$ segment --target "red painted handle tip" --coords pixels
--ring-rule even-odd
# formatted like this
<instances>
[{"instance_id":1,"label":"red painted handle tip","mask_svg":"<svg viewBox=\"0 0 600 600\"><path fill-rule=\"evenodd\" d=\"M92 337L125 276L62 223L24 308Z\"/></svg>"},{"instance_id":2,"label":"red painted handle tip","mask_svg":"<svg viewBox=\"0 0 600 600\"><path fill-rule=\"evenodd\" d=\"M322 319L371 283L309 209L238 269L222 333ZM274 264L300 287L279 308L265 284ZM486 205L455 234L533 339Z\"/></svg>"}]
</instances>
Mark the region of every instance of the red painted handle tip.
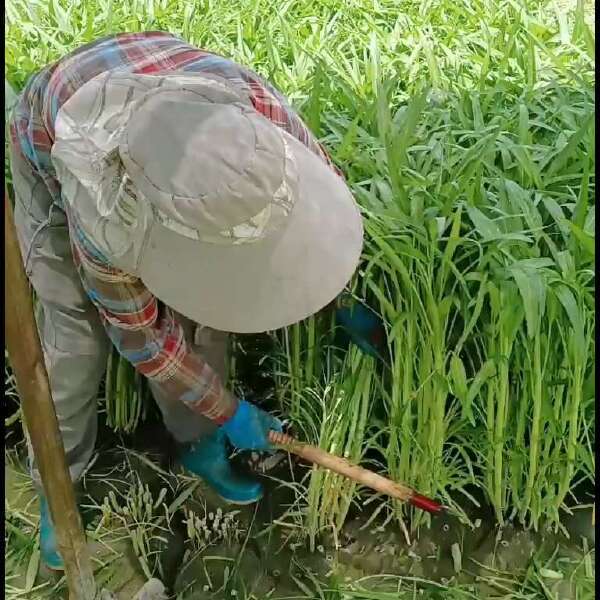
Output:
<instances>
[{"instance_id":1,"label":"red painted handle tip","mask_svg":"<svg viewBox=\"0 0 600 600\"><path fill-rule=\"evenodd\" d=\"M432 499L417 493L413 493L409 500L412 505L420 509L433 514L438 514L444 510L444 506L436 501Z\"/></svg>"}]
</instances>

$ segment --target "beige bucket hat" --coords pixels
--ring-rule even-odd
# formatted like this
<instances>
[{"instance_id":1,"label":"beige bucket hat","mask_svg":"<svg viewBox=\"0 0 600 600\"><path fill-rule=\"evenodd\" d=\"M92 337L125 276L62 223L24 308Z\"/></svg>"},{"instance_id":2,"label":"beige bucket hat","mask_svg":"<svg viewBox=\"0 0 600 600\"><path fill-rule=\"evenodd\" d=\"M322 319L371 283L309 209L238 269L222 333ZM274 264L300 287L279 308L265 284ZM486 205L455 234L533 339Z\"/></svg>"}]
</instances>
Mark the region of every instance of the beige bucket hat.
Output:
<instances>
[{"instance_id":1,"label":"beige bucket hat","mask_svg":"<svg viewBox=\"0 0 600 600\"><path fill-rule=\"evenodd\" d=\"M322 309L341 292L354 273L361 254L363 234L361 215L347 186L337 174L306 146L255 111L244 91L217 77L183 74L163 76L107 74L88 82L62 107L57 119L53 158L65 197L83 230L114 265L140 278L149 290L170 307L198 323L224 332L251 333L276 329L299 321Z\"/></svg>"}]
</instances>

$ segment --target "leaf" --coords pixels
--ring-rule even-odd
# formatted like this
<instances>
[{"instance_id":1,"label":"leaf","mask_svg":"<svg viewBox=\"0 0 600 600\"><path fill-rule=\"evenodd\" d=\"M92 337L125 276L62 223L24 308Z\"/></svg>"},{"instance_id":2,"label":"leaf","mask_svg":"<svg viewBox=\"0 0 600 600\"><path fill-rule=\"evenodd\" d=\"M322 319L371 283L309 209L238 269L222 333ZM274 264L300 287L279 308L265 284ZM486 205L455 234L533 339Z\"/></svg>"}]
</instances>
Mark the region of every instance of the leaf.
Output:
<instances>
[{"instance_id":1,"label":"leaf","mask_svg":"<svg viewBox=\"0 0 600 600\"><path fill-rule=\"evenodd\" d=\"M16 422L21 419L21 408L19 408L9 417L4 420L5 428L7 428L11 426Z\"/></svg>"},{"instance_id":2,"label":"leaf","mask_svg":"<svg viewBox=\"0 0 600 600\"><path fill-rule=\"evenodd\" d=\"M553 260L549 258L532 258L528 259L521 259L518 263L519 268L525 269L529 269L533 270L542 269L555 266L555 264Z\"/></svg>"},{"instance_id":3,"label":"leaf","mask_svg":"<svg viewBox=\"0 0 600 600\"><path fill-rule=\"evenodd\" d=\"M561 44L566 45L570 45L570 37L568 21L566 11L562 10L555 6L555 10L559 27L559 32Z\"/></svg>"},{"instance_id":4,"label":"leaf","mask_svg":"<svg viewBox=\"0 0 600 600\"><path fill-rule=\"evenodd\" d=\"M530 137L529 116L528 107L523 103L519 103L519 138L520 144L525 145L529 145L531 142Z\"/></svg>"},{"instance_id":5,"label":"leaf","mask_svg":"<svg viewBox=\"0 0 600 600\"><path fill-rule=\"evenodd\" d=\"M588 210L589 202L590 167L589 169L590 162L594 163L594 161L588 157L583 166L580 190L575 208L574 208L572 220L576 225L585 229L584 224L585 215ZM595 209L592 206L592 211Z\"/></svg>"},{"instance_id":6,"label":"leaf","mask_svg":"<svg viewBox=\"0 0 600 600\"><path fill-rule=\"evenodd\" d=\"M583 335L584 327L581 313L573 292L566 285L560 284L554 290L565 310L573 328L577 333Z\"/></svg>"},{"instance_id":7,"label":"leaf","mask_svg":"<svg viewBox=\"0 0 600 600\"><path fill-rule=\"evenodd\" d=\"M167 493L167 488L163 487L160 491L158 496L153 506L155 510L162 504Z\"/></svg>"},{"instance_id":8,"label":"leaf","mask_svg":"<svg viewBox=\"0 0 600 600\"><path fill-rule=\"evenodd\" d=\"M566 313L573 329L574 343L573 345L578 362L582 359L581 355L585 346L585 338L584 323L581 311L574 296L572 290L565 285L561 284L555 287L554 292L562 305Z\"/></svg>"},{"instance_id":9,"label":"leaf","mask_svg":"<svg viewBox=\"0 0 600 600\"><path fill-rule=\"evenodd\" d=\"M538 333L542 317L545 313L546 295L546 279L541 275L540 270L525 266L515 263L508 268L516 283L520 293L523 303L527 325L527 330L529 337L533 337Z\"/></svg>"},{"instance_id":10,"label":"leaf","mask_svg":"<svg viewBox=\"0 0 600 600\"><path fill-rule=\"evenodd\" d=\"M592 207L588 210L583 227L583 231L593 237L595 237L595 207Z\"/></svg>"},{"instance_id":11,"label":"leaf","mask_svg":"<svg viewBox=\"0 0 600 600\"><path fill-rule=\"evenodd\" d=\"M542 188L543 186L539 169L532 159L527 148L522 146L514 145L510 148L513 155L514 155L522 169L528 176L533 184L537 188Z\"/></svg>"},{"instance_id":12,"label":"leaf","mask_svg":"<svg viewBox=\"0 0 600 600\"><path fill-rule=\"evenodd\" d=\"M533 203L529 193L516 183L510 180L505 180L505 185L508 198L512 205L518 209L525 219L529 228L534 231L542 230L543 222L541 216Z\"/></svg>"},{"instance_id":13,"label":"leaf","mask_svg":"<svg viewBox=\"0 0 600 600\"><path fill-rule=\"evenodd\" d=\"M322 65L319 61L316 66L312 84L310 96L304 112L309 129L318 137L321 133L321 115L323 92L325 78Z\"/></svg>"},{"instance_id":14,"label":"leaf","mask_svg":"<svg viewBox=\"0 0 600 600\"><path fill-rule=\"evenodd\" d=\"M296 577L292 574L289 574L291 578L301 591L305 594L307 598L314 598L314 594L312 590L307 586L298 578Z\"/></svg>"},{"instance_id":15,"label":"leaf","mask_svg":"<svg viewBox=\"0 0 600 600\"><path fill-rule=\"evenodd\" d=\"M478 209L472 206L467 206L467 211L469 216L475 227L484 239L496 239L500 237L502 233L496 224Z\"/></svg>"},{"instance_id":16,"label":"leaf","mask_svg":"<svg viewBox=\"0 0 600 600\"><path fill-rule=\"evenodd\" d=\"M583 250L587 252L593 258L595 258L595 249L594 236L587 233L573 223L569 223L572 232L578 240Z\"/></svg>"},{"instance_id":17,"label":"leaf","mask_svg":"<svg viewBox=\"0 0 600 600\"><path fill-rule=\"evenodd\" d=\"M484 241L505 240L509 240L529 242L531 241L528 236L520 233L503 233L495 223L494 221L490 219L474 206L467 205L467 211L472 222L476 229L480 234Z\"/></svg>"},{"instance_id":18,"label":"leaf","mask_svg":"<svg viewBox=\"0 0 600 600\"><path fill-rule=\"evenodd\" d=\"M408 197L402 179L402 169L406 166L408 159L407 150L412 141L426 103L427 91L422 91L411 98L407 106L399 109L392 120L389 102L388 87L382 85L378 92L377 105L377 122L381 137L384 141L390 179L394 191L398 196L400 206L404 212L408 212Z\"/></svg>"},{"instance_id":19,"label":"leaf","mask_svg":"<svg viewBox=\"0 0 600 600\"><path fill-rule=\"evenodd\" d=\"M487 281L487 273L484 273L482 277L477 296L469 319L464 328L460 338L455 347L455 353L458 353L468 338L476 324L480 316L483 306L484 300L488 290Z\"/></svg>"},{"instance_id":20,"label":"leaf","mask_svg":"<svg viewBox=\"0 0 600 600\"><path fill-rule=\"evenodd\" d=\"M499 290L499 297L501 298L500 311L500 320L502 335L506 336L507 340L514 340L522 323L525 316L523 304L521 300L518 286L511 280L500 281ZM510 306L510 310L506 309Z\"/></svg>"},{"instance_id":21,"label":"leaf","mask_svg":"<svg viewBox=\"0 0 600 600\"><path fill-rule=\"evenodd\" d=\"M453 543L451 547L451 551L453 562L454 570L457 575L462 571L462 554L458 543Z\"/></svg>"},{"instance_id":22,"label":"leaf","mask_svg":"<svg viewBox=\"0 0 600 600\"><path fill-rule=\"evenodd\" d=\"M200 482L198 481L193 483L184 490L169 506L167 512L172 516L176 511L193 493L198 486Z\"/></svg>"},{"instance_id":23,"label":"leaf","mask_svg":"<svg viewBox=\"0 0 600 600\"><path fill-rule=\"evenodd\" d=\"M467 399L468 397L468 388L466 374L463 362L456 354L453 354L450 360L450 372L452 380L452 392L461 401L463 412L463 417L469 420L473 425L475 424L473 415Z\"/></svg>"},{"instance_id":24,"label":"leaf","mask_svg":"<svg viewBox=\"0 0 600 600\"><path fill-rule=\"evenodd\" d=\"M574 156L581 141L582 141L594 119L594 114L590 114L576 132L571 135L567 143L557 154L550 165L547 172L548 177L554 174L563 168L567 161Z\"/></svg>"},{"instance_id":25,"label":"leaf","mask_svg":"<svg viewBox=\"0 0 600 600\"><path fill-rule=\"evenodd\" d=\"M542 202L556 223L565 241L568 237L569 233L569 223L560 205L550 196L544 195L542 198Z\"/></svg>"},{"instance_id":26,"label":"leaf","mask_svg":"<svg viewBox=\"0 0 600 600\"><path fill-rule=\"evenodd\" d=\"M469 391L467 397L468 410L470 410L470 406L482 387L488 379L496 374L495 362L492 360L487 360L482 366L470 385Z\"/></svg>"},{"instance_id":27,"label":"leaf","mask_svg":"<svg viewBox=\"0 0 600 600\"><path fill-rule=\"evenodd\" d=\"M462 204L459 204L452 218L452 225L449 237L445 248L443 257L444 269L452 259L454 253L459 244L460 238L461 240L460 232L462 212Z\"/></svg>"},{"instance_id":28,"label":"leaf","mask_svg":"<svg viewBox=\"0 0 600 600\"><path fill-rule=\"evenodd\" d=\"M40 552L39 548L36 543L36 546L30 557L26 573L25 584L25 588L26 592L30 592L33 589L38 572L40 559Z\"/></svg>"},{"instance_id":29,"label":"leaf","mask_svg":"<svg viewBox=\"0 0 600 600\"><path fill-rule=\"evenodd\" d=\"M560 572L545 568L540 568L539 572L541 576L548 579L557 580L562 580L564 575Z\"/></svg>"},{"instance_id":30,"label":"leaf","mask_svg":"<svg viewBox=\"0 0 600 600\"><path fill-rule=\"evenodd\" d=\"M51 0L51 6L54 12L55 16L58 26L59 30L65 33L72 33L72 30L68 11L63 10L58 0Z\"/></svg>"}]
</instances>

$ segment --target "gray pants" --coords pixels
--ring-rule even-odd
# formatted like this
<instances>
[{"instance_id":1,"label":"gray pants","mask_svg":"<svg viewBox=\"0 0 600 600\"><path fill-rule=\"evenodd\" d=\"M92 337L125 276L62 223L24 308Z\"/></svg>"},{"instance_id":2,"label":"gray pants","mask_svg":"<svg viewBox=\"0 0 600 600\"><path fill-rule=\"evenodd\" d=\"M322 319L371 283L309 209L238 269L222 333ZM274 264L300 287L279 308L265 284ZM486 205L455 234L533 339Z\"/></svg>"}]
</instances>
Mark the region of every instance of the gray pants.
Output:
<instances>
[{"instance_id":1,"label":"gray pants","mask_svg":"<svg viewBox=\"0 0 600 600\"><path fill-rule=\"evenodd\" d=\"M71 250L66 216L62 209L55 204L43 181L17 153L11 151L11 168L15 193L15 223L27 274L36 296L37 306L36 317L52 394L71 476L76 481L81 475L93 453L97 431L97 398L99 385L105 370L110 343L95 308L85 293L74 264ZM182 443L192 441L213 430L214 424L207 419L194 413L182 403L163 396L153 385L150 385L167 427L177 441ZM196 331L195 324L182 320L189 340L219 374L225 377L228 334L204 328ZM39 484L39 477L29 444L30 461L33 479Z\"/></svg>"}]
</instances>

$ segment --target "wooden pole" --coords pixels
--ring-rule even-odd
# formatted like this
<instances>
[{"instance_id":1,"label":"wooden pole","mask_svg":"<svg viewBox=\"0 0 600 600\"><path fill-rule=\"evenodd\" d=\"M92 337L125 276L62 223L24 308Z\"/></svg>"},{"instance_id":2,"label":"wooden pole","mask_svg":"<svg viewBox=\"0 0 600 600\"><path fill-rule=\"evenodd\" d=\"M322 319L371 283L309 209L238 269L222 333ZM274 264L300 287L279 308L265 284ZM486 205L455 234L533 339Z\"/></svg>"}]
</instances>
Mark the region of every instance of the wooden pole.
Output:
<instances>
[{"instance_id":1,"label":"wooden pole","mask_svg":"<svg viewBox=\"0 0 600 600\"><path fill-rule=\"evenodd\" d=\"M269 431L269 441L274 445L296 455L305 460L334 472L368 487L376 491L407 502L420 509L435 514L443 511L445 507L437 502L416 492L410 488L350 462L346 459L332 454L318 447L303 443L286 434L273 431Z\"/></svg>"},{"instance_id":2,"label":"wooden pole","mask_svg":"<svg viewBox=\"0 0 600 600\"><path fill-rule=\"evenodd\" d=\"M5 329L6 343L20 398L21 408L55 529L59 551L63 559L70 600L94 600L96 593L91 562L62 443L34 315L32 299L15 230L12 206L5 188Z\"/></svg>"}]
</instances>

